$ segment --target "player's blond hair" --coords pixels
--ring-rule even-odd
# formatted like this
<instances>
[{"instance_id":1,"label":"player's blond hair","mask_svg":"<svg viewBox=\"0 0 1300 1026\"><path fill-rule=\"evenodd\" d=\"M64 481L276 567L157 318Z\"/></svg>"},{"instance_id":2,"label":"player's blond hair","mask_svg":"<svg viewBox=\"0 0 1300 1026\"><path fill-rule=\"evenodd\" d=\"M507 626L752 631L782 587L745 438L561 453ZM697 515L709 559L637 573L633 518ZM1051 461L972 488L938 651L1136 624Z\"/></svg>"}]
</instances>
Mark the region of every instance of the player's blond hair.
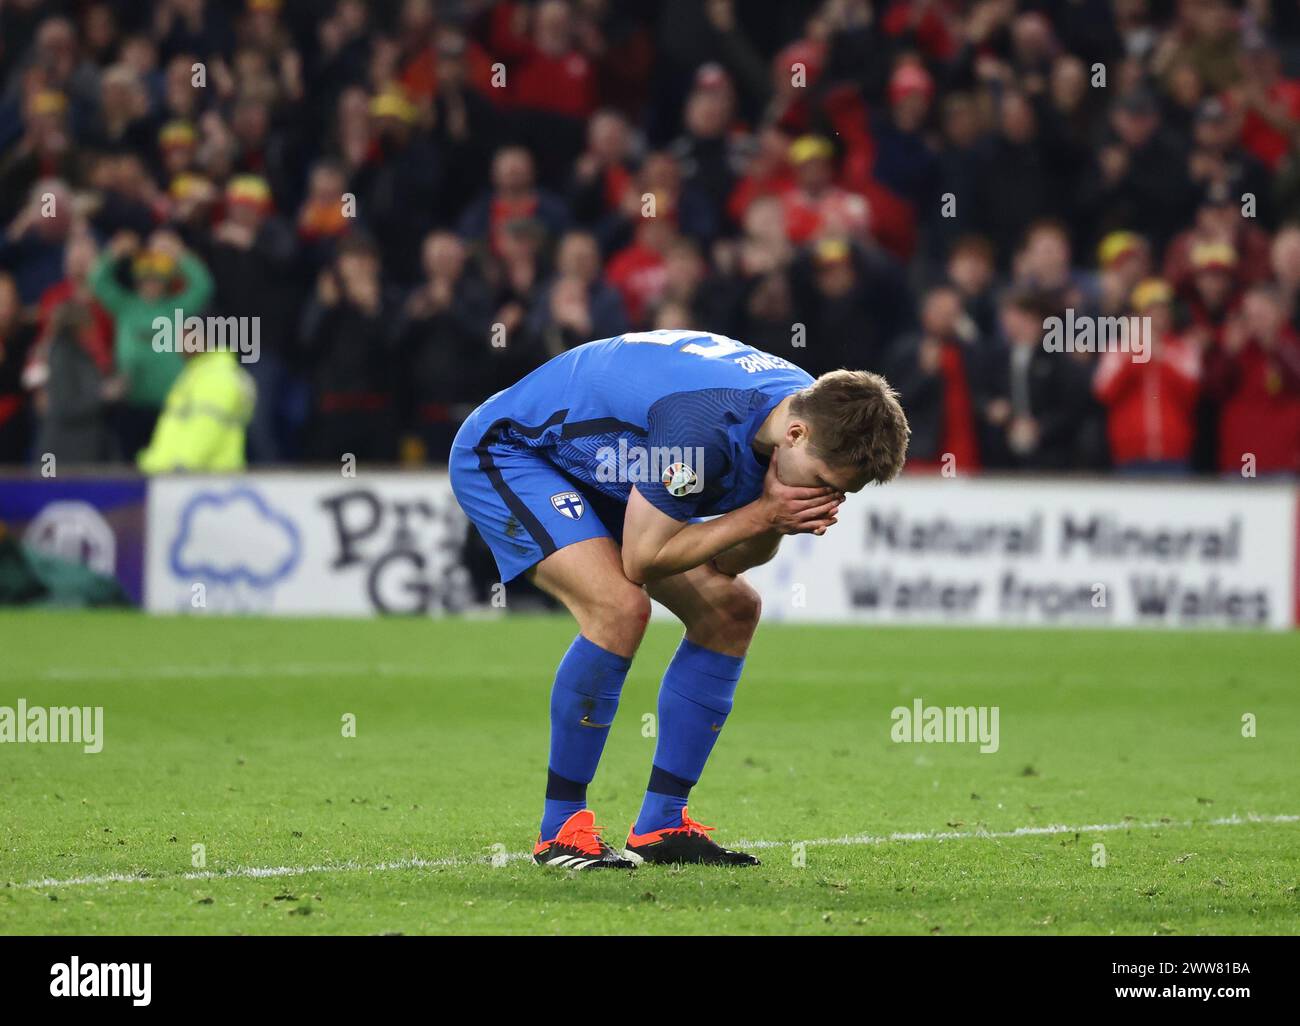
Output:
<instances>
[{"instance_id":1,"label":"player's blond hair","mask_svg":"<svg viewBox=\"0 0 1300 1026\"><path fill-rule=\"evenodd\" d=\"M857 468L866 475L868 483L886 483L898 475L905 461L910 429L897 394L883 377L872 372L841 369L825 374L793 396L791 413L808 421L810 429L809 445L814 454L832 466Z\"/></svg>"}]
</instances>

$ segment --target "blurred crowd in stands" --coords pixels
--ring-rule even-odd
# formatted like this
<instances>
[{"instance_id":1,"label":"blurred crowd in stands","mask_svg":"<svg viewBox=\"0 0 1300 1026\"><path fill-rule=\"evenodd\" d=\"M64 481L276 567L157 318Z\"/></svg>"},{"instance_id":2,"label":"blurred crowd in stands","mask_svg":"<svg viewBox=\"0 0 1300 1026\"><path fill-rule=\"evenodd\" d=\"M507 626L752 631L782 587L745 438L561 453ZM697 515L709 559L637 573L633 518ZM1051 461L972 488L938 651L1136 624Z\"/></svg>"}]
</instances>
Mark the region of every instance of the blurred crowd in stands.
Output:
<instances>
[{"instance_id":1,"label":"blurred crowd in stands","mask_svg":"<svg viewBox=\"0 0 1300 1026\"><path fill-rule=\"evenodd\" d=\"M1300 472L1300 15L1297 0L371 0L6 0L0 4L0 464L132 462L147 444L186 358L152 346L153 318L172 313L259 318L260 358L246 366L257 392L246 427L249 462L438 462L471 407L568 346L633 330L696 328L732 336L820 373L841 366L882 370L900 391L914 430L909 468L1274 475ZM1049 351L1043 321L1045 318L1150 317L1149 355Z\"/></svg>"}]
</instances>

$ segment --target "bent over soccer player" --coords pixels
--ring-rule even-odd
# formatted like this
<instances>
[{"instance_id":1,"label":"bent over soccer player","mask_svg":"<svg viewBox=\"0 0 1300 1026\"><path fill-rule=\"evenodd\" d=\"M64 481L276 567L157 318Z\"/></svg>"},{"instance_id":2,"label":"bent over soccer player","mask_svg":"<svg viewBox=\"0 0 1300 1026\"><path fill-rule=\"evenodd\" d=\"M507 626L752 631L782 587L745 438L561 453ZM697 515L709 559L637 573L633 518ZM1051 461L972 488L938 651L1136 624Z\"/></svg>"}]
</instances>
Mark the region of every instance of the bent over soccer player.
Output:
<instances>
[{"instance_id":1,"label":"bent over soccer player","mask_svg":"<svg viewBox=\"0 0 1300 1026\"><path fill-rule=\"evenodd\" d=\"M864 371L835 370L816 380L793 364L728 338L697 331L650 331L597 341L573 348L487 400L461 426L450 456L451 483L459 502L493 551L503 583L523 574L570 609L581 630L558 666L552 692L549 770L535 863L572 869L630 868L640 862L757 865L755 857L720 847L688 813L687 800L729 715L760 607L758 594L739 575L774 557L782 534L822 534L833 525L844 494L896 477L904 460L909 428L897 397L881 377ZM586 800L630 665L646 627L652 596L685 623L685 636L667 668L659 691L657 744L644 803L621 854L602 838Z\"/></svg>"}]
</instances>

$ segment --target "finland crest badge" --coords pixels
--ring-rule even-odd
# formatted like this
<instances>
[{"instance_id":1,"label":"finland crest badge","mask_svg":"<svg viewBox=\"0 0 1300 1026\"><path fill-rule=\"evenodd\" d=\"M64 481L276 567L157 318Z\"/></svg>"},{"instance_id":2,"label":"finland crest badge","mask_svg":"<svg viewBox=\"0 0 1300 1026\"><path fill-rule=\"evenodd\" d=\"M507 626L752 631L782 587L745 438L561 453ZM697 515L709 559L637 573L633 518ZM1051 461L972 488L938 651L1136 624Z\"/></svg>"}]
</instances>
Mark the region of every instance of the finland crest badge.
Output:
<instances>
[{"instance_id":1,"label":"finland crest badge","mask_svg":"<svg viewBox=\"0 0 1300 1026\"><path fill-rule=\"evenodd\" d=\"M550 500L554 508L561 514L570 519L576 520L581 518L585 510L583 499L576 491L566 491L551 496Z\"/></svg>"}]
</instances>

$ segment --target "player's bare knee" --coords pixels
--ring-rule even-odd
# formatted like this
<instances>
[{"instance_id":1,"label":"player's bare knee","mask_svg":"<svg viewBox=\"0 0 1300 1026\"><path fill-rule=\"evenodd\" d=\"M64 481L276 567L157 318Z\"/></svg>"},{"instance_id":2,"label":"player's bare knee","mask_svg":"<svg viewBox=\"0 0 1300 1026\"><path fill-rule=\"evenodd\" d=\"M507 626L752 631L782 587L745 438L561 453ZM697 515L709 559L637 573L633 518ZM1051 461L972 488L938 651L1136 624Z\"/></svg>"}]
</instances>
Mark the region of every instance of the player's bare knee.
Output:
<instances>
[{"instance_id":1,"label":"player's bare knee","mask_svg":"<svg viewBox=\"0 0 1300 1026\"><path fill-rule=\"evenodd\" d=\"M761 598L758 591L741 578L736 578L733 582L720 606L720 612L729 630L734 634L748 638L754 633L760 620L762 607Z\"/></svg>"},{"instance_id":2,"label":"player's bare knee","mask_svg":"<svg viewBox=\"0 0 1300 1026\"><path fill-rule=\"evenodd\" d=\"M714 595L708 613L687 624L688 637L709 648L735 655L743 655L756 630L761 614L761 600L758 592L745 582L738 578Z\"/></svg>"},{"instance_id":3,"label":"player's bare knee","mask_svg":"<svg viewBox=\"0 0 1300 1026\"><path fill-rule=\"evenodd\" d=\"M619 589L613 604L617 616L639 632L644 632L651 614L651 601L645 591L640 587L629 583L627 587Z\"/></svg>"},{"instance_id":4,"label":"player's bare knee","mask_svg":"<svg viewBox=\"0 0 1300 1026\"><path fill-rule=\"evenodd\" d=\"M626 655L635 650L645 632L651 609L650 599L641 588L627 582L624 586L612 588L589 601L580 615L584 634L597 644Z\"/></svg>"}]
</instances>

